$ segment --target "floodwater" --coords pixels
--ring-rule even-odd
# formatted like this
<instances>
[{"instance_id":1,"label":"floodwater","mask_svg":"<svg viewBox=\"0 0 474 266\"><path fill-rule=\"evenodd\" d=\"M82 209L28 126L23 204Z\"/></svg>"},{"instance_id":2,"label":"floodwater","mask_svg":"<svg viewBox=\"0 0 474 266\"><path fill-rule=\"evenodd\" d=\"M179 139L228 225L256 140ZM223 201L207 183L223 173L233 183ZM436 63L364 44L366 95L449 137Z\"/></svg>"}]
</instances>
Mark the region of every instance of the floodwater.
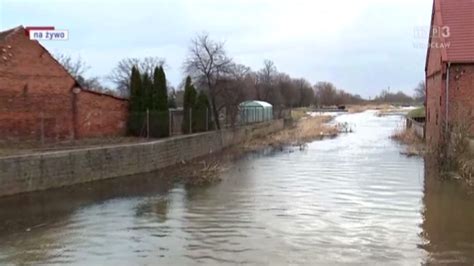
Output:
<instances>
[{"instance_id":1,"label":"floodwater","mask_svg":"<svg viewBox=\"0 0 474 266\"><path fill-rule=\"evenodd\" d=\"M155 173L44 192L0 199L0 265L70 264L75 265L212 265L220 264L281 265L365 265L474 264L474 196L458 183L440 180L429 163L420 158L400 156L401 147L389 139L389 135L403 123L398 116L377 117L371 111L358 114L345 114L337 117L336 122L348 122L355 132L330 139L311 143L303 150L297 149L251 155L239 160L222 174L223 182L208 187L190 188Z\"/></svg>"}]
</instances>

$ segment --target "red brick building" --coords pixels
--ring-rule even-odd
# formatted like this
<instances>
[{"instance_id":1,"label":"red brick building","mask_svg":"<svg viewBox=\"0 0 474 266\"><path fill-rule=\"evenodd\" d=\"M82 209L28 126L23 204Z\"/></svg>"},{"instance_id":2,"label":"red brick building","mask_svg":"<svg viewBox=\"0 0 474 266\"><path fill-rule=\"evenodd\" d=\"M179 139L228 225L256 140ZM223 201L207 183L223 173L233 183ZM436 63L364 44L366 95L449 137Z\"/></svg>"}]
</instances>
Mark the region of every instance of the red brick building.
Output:
<instances>
[{"instance_id":1,"label":"red brick building","mask_svg":"<svg viewBox=\"0 0 474 266\"><path fill-rule=\"evenodd\" d=\"M37 139L43 136L47 138L64 139L124 135L126 128L128 101L124 99L109 95L91 91L81 87L75 79L52 56L39 42L30 40L22 26L0 33L0 139Z\"/></svg>"},{"instance_id":2,"label":"red brick building","mask_svg":"<svg viewBox=\"0 0 474 266\"><path fill-rule=\"evenodd\" d=\"M426 94L426 138L428 143L432 145L438 145L442 135L451 126L458 124L470 125L470 131L474 136L474 8L474 0L434 0L431 23L430 35L425 68Z\"/></svg>"}]
</instances>

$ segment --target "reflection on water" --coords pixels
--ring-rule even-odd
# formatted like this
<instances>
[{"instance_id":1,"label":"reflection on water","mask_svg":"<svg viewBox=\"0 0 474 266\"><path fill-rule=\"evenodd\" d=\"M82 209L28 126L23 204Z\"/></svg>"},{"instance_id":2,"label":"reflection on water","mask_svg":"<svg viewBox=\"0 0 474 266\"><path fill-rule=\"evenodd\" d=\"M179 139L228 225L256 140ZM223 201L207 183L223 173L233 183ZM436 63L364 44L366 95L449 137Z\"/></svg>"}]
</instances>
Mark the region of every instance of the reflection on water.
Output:
<instances>
[{"instance_id":1,"label":"reflection on water","mask_svg":"<svg viewBox=\"0 0 474 266\"><path fill-rule=\"evenodd\" d=\"M426 162L427 173L430 176L425 179L425 187L423 201L425 207L423 212L424 220L422 224L424 238L428 241L424 247L429 253L428 262L433 262L445 264L453 264L458 265L463 262L469 265L474 265L474 194L456 183L443 181L439 178L435 178L437 174L436 168L431 160L427 159Z\"/></svg>"},{"instance_id":2,"label":"reflection on water","mask_svg":"<svg viewBox=\"0 0 474 266\"><path fill-rule=\"evenodd\" d=\"M78 186L71 188L0 199L0 264L66 264L87 265L226 264L346 264L413 264L427 263L474 262L474 199L456 183L442 182L435 177L434 167L425 167L421 158L407 158L399 154L400 147L387 137L402 122L398 116L377 117L370 112L359 114L347 114L337 117L337 122L348 122L356 132L338 138L311 143L305 151L291 150L261 155L252 155L238 161L222 176L223 182L214 186L202 188L188 188L156 173Z\"/></svg>"}]
</instances>

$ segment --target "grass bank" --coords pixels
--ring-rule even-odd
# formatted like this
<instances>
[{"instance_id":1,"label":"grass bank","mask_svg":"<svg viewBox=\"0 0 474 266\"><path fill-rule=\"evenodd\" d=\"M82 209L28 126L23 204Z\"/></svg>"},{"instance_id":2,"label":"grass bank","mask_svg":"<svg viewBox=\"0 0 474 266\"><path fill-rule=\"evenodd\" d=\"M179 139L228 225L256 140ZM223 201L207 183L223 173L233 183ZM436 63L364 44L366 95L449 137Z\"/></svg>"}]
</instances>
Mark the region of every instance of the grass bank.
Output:
<instances>
[{"instance_id":1,"label":"grass bank","mask_svg":"<svg viewBox=\"0 0 474 266\"><path fill-rule=\"evenodd\" d=\"M407 116L411 118L424 118L425 116L425 107L420 107L415 109L414 109L409 112L408 112Z\"/></svg>"}]
</instances>

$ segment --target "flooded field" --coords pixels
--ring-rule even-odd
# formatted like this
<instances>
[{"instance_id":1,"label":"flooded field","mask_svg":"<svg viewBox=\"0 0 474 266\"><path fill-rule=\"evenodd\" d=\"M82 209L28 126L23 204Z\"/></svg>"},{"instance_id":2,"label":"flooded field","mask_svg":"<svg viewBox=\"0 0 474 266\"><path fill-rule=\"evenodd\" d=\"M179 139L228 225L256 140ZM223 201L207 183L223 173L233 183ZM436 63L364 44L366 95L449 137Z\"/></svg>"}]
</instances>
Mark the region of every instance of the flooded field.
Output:
<instances>
[{"instance_id":1,"label":"flooded field","mask_svg":"<svg viewBox=\"0 0 474 266\"><path fill-rule=\"evenodd\" d=\"M153 178L157 174L150 173L138 178L114 180L52 191L0 199L0 265L49 264L98 265L203 265L226 264L273 265L357 264L414 265L425 263L474 263L474 196L457 183L439 181L433 168L421 158L400 156L401 147L388 138L403 122L399 116L376 117L371 111L357 114L344 114L336 117L336 122L348 123L355 132L330 139L309 143L304 150L296 149L251 155L239 160L222 174L223 182L209 187L189 188L166 179Z\"/></svg>"}]
</instances>

